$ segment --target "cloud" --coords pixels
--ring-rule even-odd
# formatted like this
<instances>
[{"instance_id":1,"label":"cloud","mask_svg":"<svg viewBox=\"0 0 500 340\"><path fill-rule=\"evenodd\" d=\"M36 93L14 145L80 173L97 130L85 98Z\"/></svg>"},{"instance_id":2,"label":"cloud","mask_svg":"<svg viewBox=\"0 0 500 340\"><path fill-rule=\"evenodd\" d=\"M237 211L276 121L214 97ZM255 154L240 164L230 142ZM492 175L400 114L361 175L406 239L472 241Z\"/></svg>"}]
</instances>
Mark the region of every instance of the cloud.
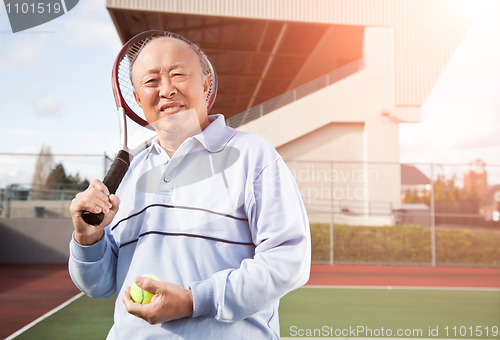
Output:
<instances>
[{"instance_id":1,"label":"cloud","mask_svg":"<svg viewBox=\"0 0 500 340\"><path fill-rule=\"evenodd\" d=\"M36 115L43 117L60 117L65 116L67 112L67 108L64 104L60 102L50 98L44 99L37 99L32 102Z\"/></svg>"},{"instance_id":2,"label":"cloud","mask_svg":"<svg viewBox=\"0 0 500 340\"><path fill-rule=\"evenodd\" d=\"M484 127L476 131L475 133L465 137L464 139L458 140L454 143L453 148L460 149L488 149L494 147L500 146L500 126L495 126L492 128L488 128Z\"/></svg>"},{"instance_id":3,"label":"cloud","mask_svg":"<svg viewBox=\"0 0 500 340\"><path fill-rule=\"evenodd\" d=\"M121 42L103 1L99 0L89 0L85 1L80 1L78 5L72 11L67 14L67 18L61 22L64 27L64 33L67 43L76 46L84 47L90 49L104 49L115 52L119 50L121 46Z\"/></svg>"},{"instance_id":4,"label":"cloud","mask_svg":"<svg viewBox=\"0 0 500 340\"><path fill-rule=\"evenodd\" d=\"M16 40L11 38L2 40L2 52L0 55L0 70L10 70L24 66L29 64L40 58L44 52L44 44L47 39L46 34L41 34L34 36L23 35L22 38Z\"/></svg>"},{"instance_id":5,"label":"cloud","mask_svg":"<svg viewBox=\"0 0 500 340\"><path fill-rule=\"evenodd\" d=\"M16 129L0 129L0 135L3 136L8 136L8 138L12 138L12 136L21 136L26 137L37 136L40 132L35 130L22 128L18 128Z\"/></svg>"}]
</instances>

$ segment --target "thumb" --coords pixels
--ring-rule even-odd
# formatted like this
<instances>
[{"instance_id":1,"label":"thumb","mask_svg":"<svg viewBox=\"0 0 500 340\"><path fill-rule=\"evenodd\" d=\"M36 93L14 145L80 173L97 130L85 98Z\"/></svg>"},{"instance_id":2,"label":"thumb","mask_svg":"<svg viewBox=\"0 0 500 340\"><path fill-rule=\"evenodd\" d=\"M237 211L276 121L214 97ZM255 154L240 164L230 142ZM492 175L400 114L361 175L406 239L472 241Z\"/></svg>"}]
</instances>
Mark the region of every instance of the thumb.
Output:
<instances>
[{"instance_id":1,"label":"thumb","mask_svg":"<svg viewBox=\"0 0 500 340\"><path fill-rule=\"evenodd\" d=\"M109 200L112 205L111 209L109 211L104 217L103 221L101 225L105 226L111 223L111 222L114 218L119 208L120 202L119 198L116 195L112 194L109 196Z\"/></svg>"},{"instance_id":2,"label":"thumb","mask_svg":"<svg viewBox=\"0 0 500 340\"><path fill-rule=\"evenodd\" d=\"M137 276L135 280L136 285L142 289L153 294L157 292L159 288L159 281L145 276Z\"/></svg>"},{"instance_id":3,"label":"thumb","mask_svg":"<svg viewBox=\"0 0 500 340\"><path fill-rule=\"evenodd\" d=\"M109 196L109 200L112 205L111 209L109 211L113 213L113 217L115 215L119 208L120 202L120 200L116 195L112 194Z\"/></svg>"}]
</instances>

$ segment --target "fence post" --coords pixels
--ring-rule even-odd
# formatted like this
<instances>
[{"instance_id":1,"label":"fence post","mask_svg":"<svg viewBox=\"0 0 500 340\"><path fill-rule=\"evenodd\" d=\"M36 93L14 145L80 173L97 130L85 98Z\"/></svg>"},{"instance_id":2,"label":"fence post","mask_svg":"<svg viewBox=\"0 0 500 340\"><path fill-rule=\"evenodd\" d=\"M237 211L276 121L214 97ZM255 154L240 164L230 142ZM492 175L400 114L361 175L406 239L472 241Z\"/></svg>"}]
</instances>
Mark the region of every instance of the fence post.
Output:
<instances>
[{"instance_id":1,"label":"fence post","mask_svg":"<svg viewBox=\"0 0 500 340\"><path fill-rule=\"evenodd\" d=\"M8 185L6 188L6 202L5 213L5 217L8 218L10 217L11 209L11 185Z\"/></svg>"},{"instance_id":2,"label":"fence post","mask_svg":"<svg viewBox=\"0 0 500 340\"><path fill-rule=\"evenodd\" d=\"M330 200L331 204L330 215L330 265L334 265L334 197L333 192L334 194L333 188L334 190L333 175L333 161L331 161L330 164L330 174L331 178L330 179L331 183Z\"/></svg>"},{"instance_id":3,"label":"fence post","mask_svg":"<svg viewBox=\"0 0 500 340\"><path fill-rule=\"evenodd\" d=\"M107 157L108 159L106 152L104 152L103 159L103 174L102 178L104 178L106 174L107 170Z\"/></svg>"},{"instance_id":4,"label":"fence post","mask_svg":"<svg viewBox=\"0 0 500 340\"><path fill-rule=\"evenodd\" d=\"M434 183L434 164L431 163L431 167L430 171L431 175L431 193L430 197L431 219L431 246L432 266L436 266L436 254L435 233L435 203L434 188L435 190Z\"/></svg>"}]
</instances>

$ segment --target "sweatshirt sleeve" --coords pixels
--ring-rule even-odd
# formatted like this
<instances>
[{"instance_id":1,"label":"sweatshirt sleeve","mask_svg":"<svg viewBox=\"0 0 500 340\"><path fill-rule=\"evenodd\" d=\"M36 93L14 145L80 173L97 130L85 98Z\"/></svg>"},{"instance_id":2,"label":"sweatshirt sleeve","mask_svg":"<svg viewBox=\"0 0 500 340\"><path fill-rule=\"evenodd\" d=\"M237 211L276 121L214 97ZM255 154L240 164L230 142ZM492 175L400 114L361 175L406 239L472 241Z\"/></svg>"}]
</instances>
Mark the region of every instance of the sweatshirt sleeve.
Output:
<instances>
[{"instance_id":1,"label":"sweatshirt sleeve","mask_svg":"<svg viewBox=\"0 0 500 340\"><path fill-rule=\"evenodd\" d=\"M206 280L193 283L191 287L193 295L194 307L193 317L204 315L210 315L218 320L230 322L244 319L274 303L287 293L305 284L309 277L311 258L311 247L309 221L298 188L292 175L283 160L280 158L262 170L247 188L245 205L253 240L256 246L254 258L244 259L239 268L221 271Z\"/></svg>"},{"instance_id":2,"label":"sweatshirt sleeve","mask_svg":"<svg viewBox=\"0 0 500 340\"><path fill-rule=\"evenodd\" d=\"M103 238L96 243L90 246L83 246L77 243L73 236L70 242L69 273L75 285L83 292L93 298L106 298L112 296L116 291L116 267L117 263L116 246L106 227Z\"/></svg>"}]
</instances>

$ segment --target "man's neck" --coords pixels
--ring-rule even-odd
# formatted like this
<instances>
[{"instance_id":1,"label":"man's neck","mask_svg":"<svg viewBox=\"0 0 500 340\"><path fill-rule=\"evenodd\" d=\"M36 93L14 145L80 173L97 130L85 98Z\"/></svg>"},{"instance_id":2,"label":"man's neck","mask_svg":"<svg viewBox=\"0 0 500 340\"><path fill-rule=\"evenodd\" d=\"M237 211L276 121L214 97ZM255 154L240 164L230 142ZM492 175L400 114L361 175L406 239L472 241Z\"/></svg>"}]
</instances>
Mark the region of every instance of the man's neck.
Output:
<instances>
[{"instance_id":1,"label":"man's neck","mask_svg":"<svg viewBox=\"0 0 500 340\"><path fill-rule=\"evenodd\" d=\"M201 121L190 119L179 121L181 120L176 121L172 120L169 121L165 119L161 122L158 121L152 124L157 133L160 146L164 149L170 158L172 158L176 151L185 140L200 133L208 127L210 123L207 117Z\"/></svg>"}]
</instances>

